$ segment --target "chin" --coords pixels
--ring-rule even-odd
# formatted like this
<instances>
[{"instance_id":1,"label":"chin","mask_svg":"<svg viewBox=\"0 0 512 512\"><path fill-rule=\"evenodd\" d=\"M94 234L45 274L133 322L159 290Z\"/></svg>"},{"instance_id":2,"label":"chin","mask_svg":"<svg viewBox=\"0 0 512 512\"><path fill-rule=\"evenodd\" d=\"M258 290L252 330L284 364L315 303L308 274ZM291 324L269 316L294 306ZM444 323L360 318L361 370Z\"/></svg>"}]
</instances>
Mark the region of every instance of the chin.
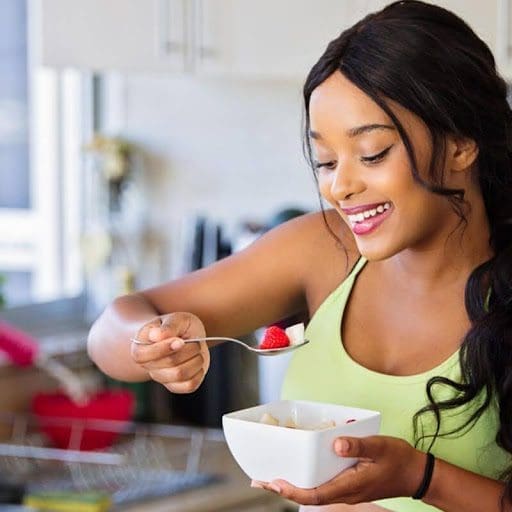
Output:
<instances>
[{"instance_id":1,"label":"chin","mask_svg":"<svg viewBox=\"0 0 512 512\"><path fill-rule=\"evenodd\" d=\"M395 244L386 243L383 239L372 241L368 240L364 242L357 237L355 237L358 250L361 255L369 261L380 261L385 260L399 253L403 249Z\"/></svg>"}]
</instances>

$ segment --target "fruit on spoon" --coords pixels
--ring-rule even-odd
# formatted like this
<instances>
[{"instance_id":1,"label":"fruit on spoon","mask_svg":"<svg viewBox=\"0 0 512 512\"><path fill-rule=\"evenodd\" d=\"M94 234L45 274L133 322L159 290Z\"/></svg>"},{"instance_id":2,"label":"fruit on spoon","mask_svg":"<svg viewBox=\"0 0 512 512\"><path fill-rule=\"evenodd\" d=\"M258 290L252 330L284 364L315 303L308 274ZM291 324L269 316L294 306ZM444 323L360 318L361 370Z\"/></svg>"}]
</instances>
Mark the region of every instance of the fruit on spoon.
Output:
<instances>
[{"instance_id":1,"label":"fruit on spoon","mask_svg":"<svg viewBox=\"0 0 512 512\"><path fill-rule=\"evenodd\" d=\"M284 330L277 326L272 326L268 327L265 331L263 339L259 347L261 349L273 349L284 348L290 346L290 341Z\"/></svg>"}]
</instances>

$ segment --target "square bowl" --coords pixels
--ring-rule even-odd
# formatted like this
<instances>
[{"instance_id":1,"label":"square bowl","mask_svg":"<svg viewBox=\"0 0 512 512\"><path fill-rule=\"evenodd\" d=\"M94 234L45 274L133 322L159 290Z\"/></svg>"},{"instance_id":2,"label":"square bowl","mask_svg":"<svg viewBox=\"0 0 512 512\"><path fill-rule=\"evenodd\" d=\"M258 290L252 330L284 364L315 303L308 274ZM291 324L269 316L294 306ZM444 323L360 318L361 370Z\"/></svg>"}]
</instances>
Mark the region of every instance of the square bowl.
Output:
<instances>
[{"instance_id":1,"label":"square bowl","mask_svg":"<svg viewBox=\"0 0 512 512\"><path fill-rule=\"evenodd\" d=\"M241 468L251 479L263 481L283 479L297 487L312 488L327 482L339 473L357 462L356 458L339 457L334 451L333 444L335 439L340 436L364 437L378 434L380 428L381 416L379 412L333 404L307 401L283 400L233 412L223 415L223 429L227 444L233 456ZM279 421L279 426L259 422L265 413ZM332 423L336 425L318 430L312 430L317 426ZM291 428L282 425L289 424L291 420L297 427Z\"/></svg>"}]
</instances>

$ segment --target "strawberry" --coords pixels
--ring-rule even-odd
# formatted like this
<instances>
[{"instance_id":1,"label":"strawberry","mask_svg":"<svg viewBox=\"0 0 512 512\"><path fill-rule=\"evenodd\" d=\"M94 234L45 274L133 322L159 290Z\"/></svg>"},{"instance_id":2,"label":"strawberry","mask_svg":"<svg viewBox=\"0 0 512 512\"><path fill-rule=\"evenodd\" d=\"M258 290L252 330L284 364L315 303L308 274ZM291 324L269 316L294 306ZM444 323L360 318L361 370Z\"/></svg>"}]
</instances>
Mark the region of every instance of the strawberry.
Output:
<instances>
[{"instance_id":1,"label":"strawberry","mask_svg":"<svg viewBox=\"0 0 512 512\"><path fill-rule=\"evenodd\" d=\"M277 326L271 326L266 329L263 339L259 347L261 349L274 349L286 347L290 345L290 341L284 330Z\"/></svg>"}]
</instances>

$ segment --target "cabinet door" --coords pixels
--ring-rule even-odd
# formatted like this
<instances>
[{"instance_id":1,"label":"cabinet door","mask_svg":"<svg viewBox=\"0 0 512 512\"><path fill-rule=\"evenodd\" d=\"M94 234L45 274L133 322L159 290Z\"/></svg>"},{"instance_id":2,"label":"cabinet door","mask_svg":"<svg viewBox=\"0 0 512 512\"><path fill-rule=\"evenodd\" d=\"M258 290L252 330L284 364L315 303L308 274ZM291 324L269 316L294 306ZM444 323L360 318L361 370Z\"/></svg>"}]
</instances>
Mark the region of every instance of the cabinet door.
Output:
<instances>
[{"instance_id":1,"label":"cabinet door","mask_svg":"<svg viewBox=\"0 0 512 512\"><path fill-rule=\"evenodd\" d=\"M42 64L57 67L78 67L98 70L107 69L132 70L183 70L187 61L187 45L188 41L186 4L188 0L40 0L36 17L39 27L39 59Z\"/></svg>"},{"instance_id":2,"label":"cabinet door","mask_svg":"<svg viewBox=\"0 0 512 512\"><path fill-rule=\"evenodd\" d=\"M495 54L498 62L498 66L503 76L508 80L512 80L512 0L497 0L497 23L496 46Z\"/></svg>"},{"instance_id":3,"label":"cabinet door","mask_svg":"<svg viewBox=\"0 0 512 512\"><path fill-rule=\"evenodd\" d=\"M483 40L487 43L495 57L498 69L505 79L512 80L512 0L440 0L433 3L435 3L451 10L463 18L473 29L479 36Z\"/></svg>"},{"instance_id":4,"label":"cabinet door","mask_svg":"<svg viewBox=\"0 0 512 512\"><path fill-rule=\"evenodd\" d=\"M198 73L213 74L226 74L262 78L304 78L326 47L327 43L367 13L380 8L388 2L384 0L307 0L195 0L196 40L196 60L195 67Z\"/></svg>"}]
</instances>

